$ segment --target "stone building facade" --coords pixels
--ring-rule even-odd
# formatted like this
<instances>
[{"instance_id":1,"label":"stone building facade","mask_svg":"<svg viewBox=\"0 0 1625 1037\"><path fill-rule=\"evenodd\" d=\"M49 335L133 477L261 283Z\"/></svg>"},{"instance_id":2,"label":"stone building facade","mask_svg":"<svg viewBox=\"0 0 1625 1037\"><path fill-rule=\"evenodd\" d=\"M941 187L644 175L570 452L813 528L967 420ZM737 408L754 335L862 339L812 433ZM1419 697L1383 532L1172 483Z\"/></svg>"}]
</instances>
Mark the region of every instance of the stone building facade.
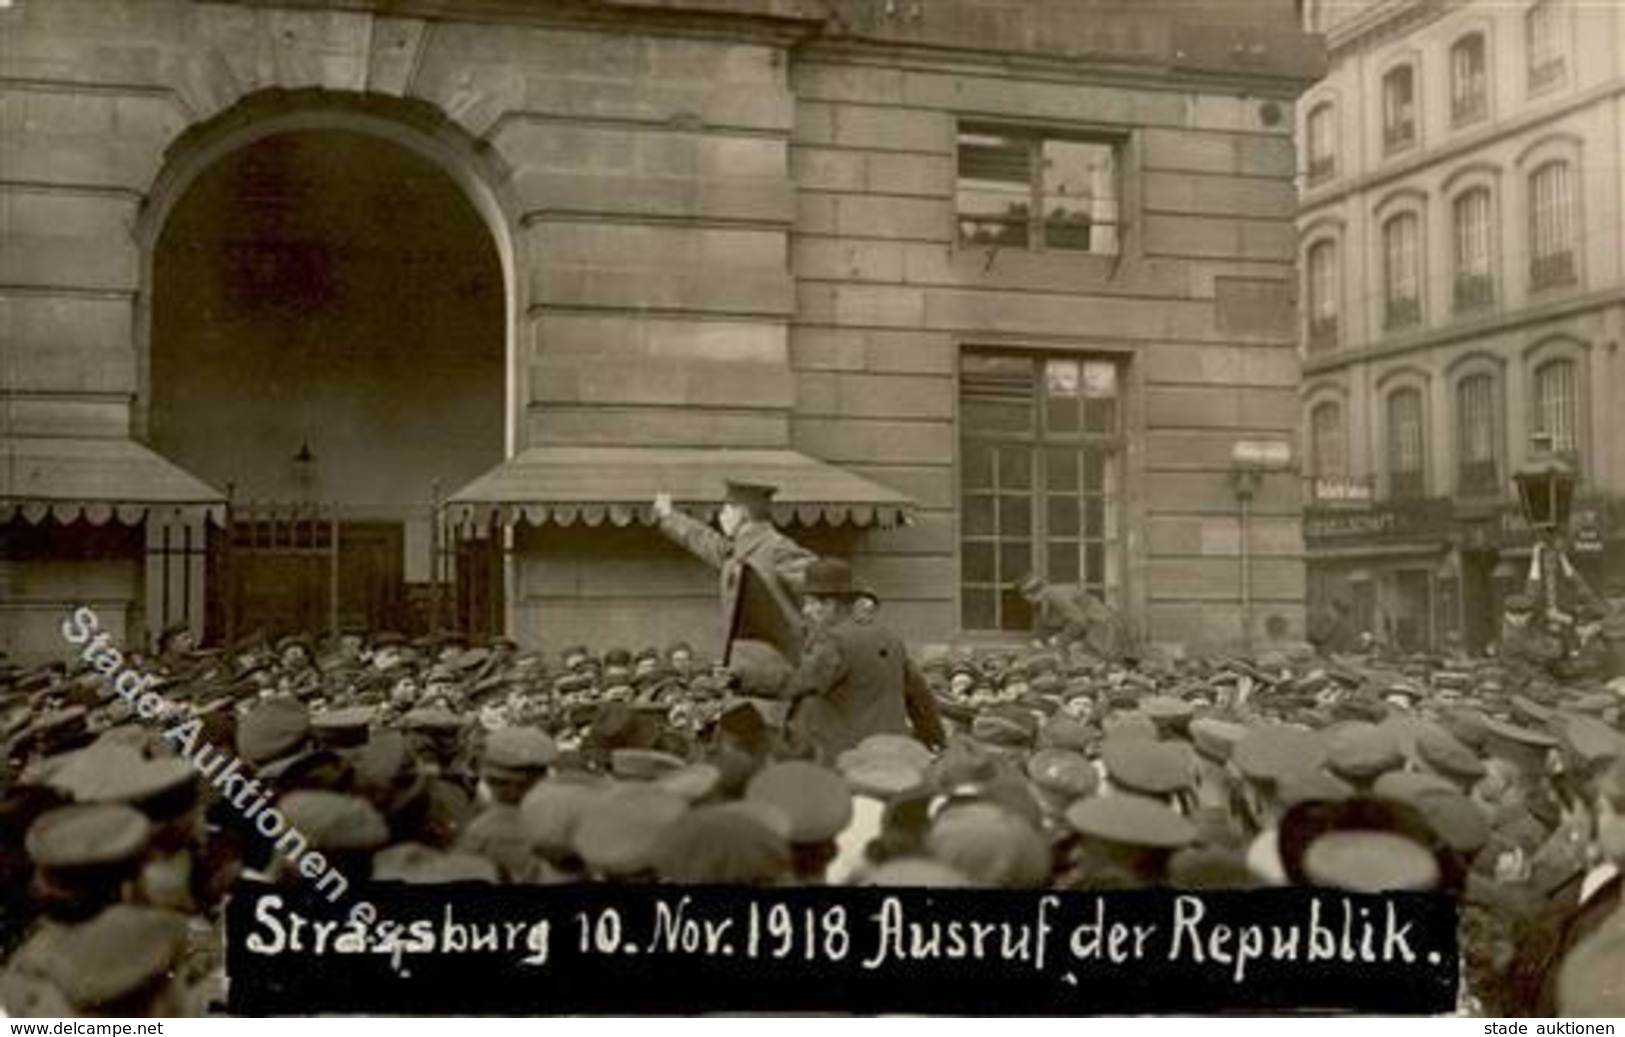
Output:
<instances>
[{"instance_id":1,"label":"stone building facade","mask_svg":"<svg viewBox=\"0 0 1625 1037\"><path fill-rule=\"evenodd\" d=\"M1237 439L1291 439L1298 423L1292 101L1325 68L1319 42L1296 29L1290 0L1250 3L940 0L429 0L380 3L19 0L0 9L3 362L0 366L0 645L16 656L55 655L62 609L90 602L122 641L183 621L211 640L298 628L463 626L539 645L717 639L714 579L652 530L649 500L664 489L694 511L714 510L727 475L778 484L778 517L800 540L851 557L900 631L917 640L1020 637L1032 621L1013 585L1030 570L1098 590L1150 641L1191 647L1303 635L1304 564L1297 479L1263 478L1244 542L1229 467Z\"/></svg>"},{"instance_id":2,"label":"stone building facade","mask_svg":"<svg viewBox=\"0 0 1625 1037\"><path fill-rule=\"evenodd\" d=\"M1307 7L1307 27L1326 34L1331 72L1299 100L1304 367L1303 420L1309 503L1306 522L1312 609L1347 601L1359 625L1404 646L1437 646L1454 639L1480 649L1496 635L1500 601L1528 575L1531 537L1519 514L1511 480L1543 433L1579 474L1573 533L1574 562L1599 592L1625 595L1625 360L1618 347L1625 330L1625 117L1625 8L1567 0L1450 3L1323 0Z\"/></svg>"}]
</instances>

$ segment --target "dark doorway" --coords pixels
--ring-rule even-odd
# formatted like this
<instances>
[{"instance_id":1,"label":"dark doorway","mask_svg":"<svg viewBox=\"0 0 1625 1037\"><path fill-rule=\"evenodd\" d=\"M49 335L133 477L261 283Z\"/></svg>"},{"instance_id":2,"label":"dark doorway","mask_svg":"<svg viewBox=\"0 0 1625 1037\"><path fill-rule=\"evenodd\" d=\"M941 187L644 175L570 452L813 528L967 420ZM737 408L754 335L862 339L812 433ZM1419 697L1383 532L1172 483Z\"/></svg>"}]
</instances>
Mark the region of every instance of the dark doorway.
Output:
<instances>
[{"instance_id":1,"label":"dark doorway","mask_svg":"<svg viewBox=\"0 0 1625 1037\"><path fill-rule=\"evenodd\" d=\"M490 232L459 186L440 168L404 147L361 133L323 130L275 134L227 155L201 175L174 206L154 254L149 430L152 446L215 485L232 488L234 529L214 543L233 557L212 567L209 638L256 629L326 630L336 622L409 629L429 622L411 602L432 599L441 575L432 561L434 497L472 479L502 460L506 389L503 275ZM287 512L323 515L308 543L277 540L263 516Z\"/></svg>"},{"instance_id":2,"label":"dark doorway","mask_svg":"<svg viewBox=\"0 0 1625 1037\"><path fill-rule=\"evenodd\" d=\"M1499 636L1499 613L1495 577L1498 555L1493 551L1463 551L1461 555L1461 584L1464 642L1466 650L1475 655L1482 654Z\"/></svg>"}]
</instances>

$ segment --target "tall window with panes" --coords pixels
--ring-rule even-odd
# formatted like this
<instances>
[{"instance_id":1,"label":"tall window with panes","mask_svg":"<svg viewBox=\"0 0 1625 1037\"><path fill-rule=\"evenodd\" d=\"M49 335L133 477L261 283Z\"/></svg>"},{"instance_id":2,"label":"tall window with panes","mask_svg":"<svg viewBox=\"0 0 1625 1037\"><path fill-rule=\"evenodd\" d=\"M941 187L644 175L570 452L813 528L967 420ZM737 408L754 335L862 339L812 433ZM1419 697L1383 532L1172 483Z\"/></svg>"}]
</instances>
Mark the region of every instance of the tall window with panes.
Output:
<instances>
[{"instance_id":1,"label":"tall window with panes","mask_svg":"<svg viewBox=\"0 0 1625 1037\"><path fill-rule=\"evenodd\" d=\"M1483 120L1488 114L1487 63L1484 34L1473 33L1458 40L1450 49L1451 122L1453 126L1464 126Z\"/></svg>"},{"instance_id":2,"label":"tall window with panes","mask_svg":"<svg viewBox=\"0 0 1625 1037\"><path fill-rule=\"evenodd\" d=\"M1469 312L1491 306L1494 297L1491 252L1491 196L1488 188L1467 189L1452 202L1453 253L1455 266L1453 290L1454 309L1458 312Z\"/></svg>"},{"instance_id":3,"label":"tall window with panes","mask_svg":"<svg viewBox=\"0 0 1625 1037\"><path fill-rule=\"evenodd\" d=\"M1532 288L1541 289L1573 284L1577 277L1574 247L1574 179L1571 165L1565 160L1552 160L1538 167L1529 177L1530 280Z\"/></svg>"},{"instance_id":4,"label":"tall window with panes","mask_svg":"<svg viewBox=\"0 0 1625 1037\"><path fill-rule=\"evenodd\" d=\"M1539 0L1525 13L1525 38L1528 88L1531 93L1559 84L1567 75L1567 37L1561 0Z\"/></svg>"},{"instance_id":5,"label":"tall window with panes","mask_svg":"<svg viewBox=\"0 0 1625 1037\"><path fill-rule=\"evenodd\" d=\"M1501 488L1497 459L1497 410L1494 378L1488 374L1475 374L1462 379L1456 388L1457 448L1457 491L1464 496L1484 496L1497 494Z\"/></svg>"},{"instance_id":6,"label":"tall window with panes","mask_svg":"<svg viewBox=\"0 0 1625 1037\"><path fill-rule=\"evenodd\" d=\"M1388 397L1387 419L1388 441L1389 497L1395 500L1412 500L1421 498L1425 492L1423 405L1421 393L1415 389L1402 389L1394 392Z\"/></svg>"},{"instance_id":7,"label":"tall window with panes","mask_svg":"<svg viewBox=\"0 0 1625 1037\"><path fill-rule=\"evenodd\" d=\"M1113 139L1045 134L1015 128L962 124L958 135L956 195L960 244L998 246L1046 251L1116 254L1121 246L1119 143Z\"/></svg>"},{"instance_id":8,"label":"tall window with panes","mask_svg":"<svg viewBox=\"0 0 1625 1037\"><path fill-rule=\"evenodd\" d=\"M1533 396L1532 435L1548 437L1551 451L1575 456L1579 449L1579 401L1576 363L1568 358L1545 362L1535 370L1533 382Z\"/></svg>"},{"instance_id":9,"label":"tall window with panes","mask_svg":"<svg viewBox=\"0 0 1625 1037\"><path fill-rule=\"evenodd\" d=\"M960 455L961 477L961 625L966 630L1028 631L1036 619L1016 585L1034 572L1055 584L1080 586L1109 603L1116 603L1120 593L1120 476L1122 405L1120 368L1113 360L1084 356L1049 357L1003 352L967 351L961 358Z\"/></svg>"},{"instance_id":10,"label":"tall window with panes","mask_svg":"<svg viewBox=\"0 0 1625 1037\"><path fill-rule=\"evenodd\" d=\"M1421 322L1419 218L1413 213L1406 212L1392 217L1382 225L1384 287L1384 328L1391 330L1413 327Z\"/></svg>"},{"instance_id":11,"label":"tall window with panes","mask_svg":"<svg viewBox=\"0 0 1625 1037\"><path fill-rule=\"evenodd\" d=\"M1311 352L1322 352L1335 348L1339 339L1339 283L1336 241L1329 239L1323 239L1311 245L1307 253L1308 345Z\"/></svg>"},{"instance_id":12,"label":"tall window with panes","mask_svg":"<svg viewBox=\"0 0 1625 1037\"><path fill-rule=\"evenodd\" d=\"M1406 64L1392 69L1382 77L1383 144L1385 152L1393 153L1411 147L1417 141L1417 123L1415 73L1412 65Z\"/></svg>"},{"instance_id":13,"label":"tall window with panes","mask_svg":"<svg viewBox=\"0 0 1625 1037\"><path fill-rule=\"evenodd\" d=\"M1347 462L1342 407L1335 402L1327 401L1316 405L1311 411L1309 454L1311 474L1316 479L1340 480L1347 477Z\"/></svg>"},{"instance_id":14,"label":"tall window with panes","mask_svg":"<svg viewBox=\"0 0 1625 1037\"><path fill-rule=\"evenodd\" d=\"M1330 102L1324 102L1314 107L1310 112L1306 121L1308 179L1311 184L1322 182L1334 176L1336 171L1336 150L1334 108Z\"/></svg>"}]
</instances>

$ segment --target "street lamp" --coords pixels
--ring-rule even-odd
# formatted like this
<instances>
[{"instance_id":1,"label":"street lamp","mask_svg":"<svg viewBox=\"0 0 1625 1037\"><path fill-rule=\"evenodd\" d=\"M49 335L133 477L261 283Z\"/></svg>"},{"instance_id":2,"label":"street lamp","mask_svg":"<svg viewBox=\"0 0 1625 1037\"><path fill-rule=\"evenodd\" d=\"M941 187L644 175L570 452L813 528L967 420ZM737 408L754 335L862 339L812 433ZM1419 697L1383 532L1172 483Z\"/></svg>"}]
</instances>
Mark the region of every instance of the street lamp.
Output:
<instances>
[{"instance_id":1,"label":"street lamp","mask_svg":"<svg viewBox=\"0 0 1625 1037\"><path fill-rule=\"evenodd\" d=\"M1242 643L1249 655L1252 647L1252 568L1250 544L1251 505L1266 473L1290 469L1292 458L1291 444L1283 440L1238 440L1232 446L1229 479L1239 507L1239 536Z\"/></svg>"},{"instance_id":2,"label":"street lamp","mask_svg":"<svg viewBox=\"0 0 1625 1037\"><path fill-rule=\"evenodd\" d=\"M1537 433L1532 439L1532 449L1526 464L1512 476L1518 492L1521 513L1534 535L1529 582L1538 586L1547 622L1556 623L1561 617L1558 584L1562 573L1574 574L1573 567L1564 554L1563 543L1572 509L1573 496L1577 477L1573 467L1563 458L1552 451L1550 433Z\"/></svg>"},{"instance_id":3,"label":"street lamp","mask_svg":"<svg viewBox=\"0 0 1625 1037\"><path fill-rule=\"evenodd\" d=\"M1563 458L1552 451L1550 434L1542 433L1533 437L1533 449L1526 465L1514 474L1522 513L1530 528L1538 533L1566 532L1572 508L1573 495L1577 477L1573 467Z\"/></svg>"}]
</instances>

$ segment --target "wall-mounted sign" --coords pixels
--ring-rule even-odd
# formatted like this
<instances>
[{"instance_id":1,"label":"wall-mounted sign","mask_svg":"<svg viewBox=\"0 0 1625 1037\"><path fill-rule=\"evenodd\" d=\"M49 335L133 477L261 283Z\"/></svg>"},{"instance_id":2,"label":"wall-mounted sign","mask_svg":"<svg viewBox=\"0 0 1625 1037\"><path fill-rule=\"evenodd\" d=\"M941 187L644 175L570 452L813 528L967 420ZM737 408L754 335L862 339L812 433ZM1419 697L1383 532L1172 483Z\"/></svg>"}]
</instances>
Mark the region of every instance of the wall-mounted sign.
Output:
<instances>
[{"instance_id":1,"label":"wall-mounted sign","mask_svg":"<svg viewBox=\"0 0 1625 1037\"><path fill-rule=\"evenodd\" d=\"M1370 481L1316 477L1312 484L1312 495L1314 503L1324 505L1369 505L1373 499L1373 489Z\"/></svg>"}]
</instances>

